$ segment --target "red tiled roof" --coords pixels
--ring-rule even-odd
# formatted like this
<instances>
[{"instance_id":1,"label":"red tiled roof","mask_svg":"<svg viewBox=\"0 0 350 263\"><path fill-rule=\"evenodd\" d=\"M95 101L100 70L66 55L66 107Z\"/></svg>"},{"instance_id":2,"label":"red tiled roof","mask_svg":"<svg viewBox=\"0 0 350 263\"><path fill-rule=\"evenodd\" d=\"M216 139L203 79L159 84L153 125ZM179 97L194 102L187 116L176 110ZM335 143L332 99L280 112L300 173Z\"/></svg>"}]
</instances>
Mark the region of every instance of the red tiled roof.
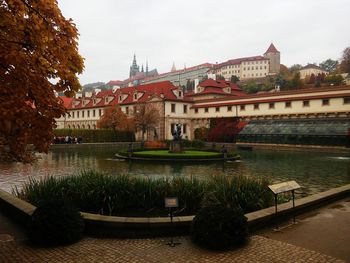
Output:
<instances>
[{"instance_id":1,"label":"red tiled roof","mask_svg":"<svg viewBox=\"0 0 350 263\"><path fill-rule=\"evenodd\" d=\"M272 42L269 47L265 53L263 54L270 53L275 53L279 52L273 44Z\"/></svg>"},{"instance_id":2,"label":"red tiled roof","mask_svg":"<svg viewBox=\"0 0 350 263\"><path fill-rule=\"evenodd\" d=\"M67 109L71 104L73 100L73 98L71 98L63 96L59 96L58 98L62 101L65 108Z\"/></svg>"},{"instance_id":3,"label":"red tiled roof","mask_svg":"<svg viewBox=\"0 0 350 263\"><path fill-rule=\"evenodd\" d=\"M167 100L182 100L186 100L186 98L180 99L177 98L173 91L177 89L170 81L163 81L161 82L153 83L131 87L127 87L118 89L113 92L113 90L106 90L102 91L95 95L90 98L84 98L74 99L74 101L80 102L72 108L72 103L70 103L69 108L79 109L80 108L88 108L97 107L112 106L117 104L121 104L140 103L145 102L154 97L156 97ZM121 102L119 102L119 95L126 95L126 98ZM133 97L135 93L141 94L135 102ZM105 97L112 97L112 100L105 104ZM95 98L99 98L100 100L96 105L93 102ZM89 100L89 102L83 106L83 100Z\"/></svg>"}]
</instances>

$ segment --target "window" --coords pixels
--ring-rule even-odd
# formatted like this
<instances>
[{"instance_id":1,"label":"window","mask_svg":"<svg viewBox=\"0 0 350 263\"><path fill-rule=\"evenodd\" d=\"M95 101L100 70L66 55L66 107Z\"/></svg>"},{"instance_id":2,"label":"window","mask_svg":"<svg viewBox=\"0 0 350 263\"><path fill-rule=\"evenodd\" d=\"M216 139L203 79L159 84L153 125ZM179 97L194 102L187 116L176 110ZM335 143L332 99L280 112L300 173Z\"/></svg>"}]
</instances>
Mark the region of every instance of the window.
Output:
<instances>
[{"instance_id":1,"label":"window","mask_svg":"<svg viewBox=\"0 0 350 263\"><path fill-rule=\"evenodd\" d=\"M136 92L134 95L134 100L137 100L137 96L138 97Z\"/></svg>"},{"instance_id":2,"label":"window","mask_svg":"<svg viewBox=\"0 0 350 263\"><path fill-rule=\"evenodd\" d=\"M95 110L93 110L93 117L95 117Z\"/></svg>"},{"instance_id":3,"label":"window","mask_svg":"<svg viewBox=\"0 0 350 263\"><path fill-rule=\"evenodd\" d=\"M186 115L187 111L187 105L183 105L183 111Z\"/></svg>"},{"instance_id":4,"label":"window","mask_svg":"<svg viewBox=\"0 0 350 263\"><path fill-rule=\"evenodd\" d=\"M90 110L87 110L87 117L90 117Z\"/></svg>"},{"instance_id":5,"label":"window","mask_svg":"<svg viewBox=\"0 0 350 263\"><path fill-rule=\"evenodd\" d=\"M195 113L198 113L198 108L195 108L194 112L195 110Z\"/></svg>"},{"instance_id":6,"label":"window","mask_svg":"<svg viewBox=\"0 0 350 263\"><path fill-rule=\"evenodd\" d=\"M133 106L133 113L135 114L137 111L137 107L135 106Z\"/></svg>"},{"instance_id":7,"label":"window","mask_svg":"<svg viewBox=\"0 0 350 263\"><path fill-rule=\"evenodd\" d=\"M82 118L84 118L84 110L82 110Z\"/></svg>"},{"instance_id":8,"label":"window","mask_svg":"<svg viewBox=\"0 0 350 263\"><path fill-rule=\"evenodd\" d=\"M185 124L183 124L183 134L186 134L187 132L187 125Z\"/></svg>"},{"instance_id":9,"label":"window","mask_svg":"<svg viewBox=\"0 0 350 263\"><path fill-rule=\"evenodd\" d=\"M206 106L205 111L205 113L208 113L208 108Z\"/></svg>"},{"instance_id":10,"label":"window","mask_svg":"<svg viewBox=\"0 0 350 263\"><path fill-rule=\"evenodd\" d=\"M343 98L344 104L350 104L350 97L345 97Z\"/></svg>"},{"instance_id":11,"label":"window","mask_svg":"<svg viewBox=\"0 0 350 263\"><path fill-rule=\"evenodd\" d=\"M245 110L245 105L240 105L240 110L243 111Z\"/></svg>"},{"instance_id":12,"label":"window","mask_svg":"<svg viewBox=\"0 0 350 263\"><path fill-rule=\"evenodd\" d=\"M285 101L285 108L291 108L291 101L287 101L286 103Z\"/></svg>"},{"instance_id":13,"label":"window","mask_svg":"<svg viewBox=\"0 0 350 263\"><path fill-rule=\"evenodd\" d=\"M220 112L220 107L216 107L215 110L216 112Z\"/></svg>"},{"instance_id":14,"label":"window","mask_svg":"<svg viewBox=\"0 0 350 263\"><path fill-rule=\"evenodd\" d=\"M128 115L129 113L129 109L128 105L125 109L126 114Z\"/></svg>"},{"instance_id":15,"label":"window","mask_svg":"<svg viewBox=\"0 0 350 263\"><path fill-rule=\"evenodd\" d=\"M254 110L258 110L259 108L259 104L254 104Z\"/></svg>"},{"instance_id":16,"label":"window","mask_svg":"<svg viewBox=\"0 0 350 263\"><path fill-rule=\"evenodd\" d=\"M171 131L170 129L171 133L175 130L175 124L173 122L170 127Z\"/></svg>"},{"instance_id":17,"label":"window","mask_svg":"<svg viewBox=\"0 0 350 263\"><path fill-rule=\"evenodd\" d=\"M227 106L227 110L228 112L232 111L232 106Z\"/></svg>"},{"instance_id":18,"label":"window","mask_svg":"<svg viewBox=\"0 0 350 263\"><path fill-rule=\"evenodd\" d=\"M99 114L100 118L102 114L102 111L103 110L99 109Z\"/></svg>"},{"instance_id":19,"label":"window","mask_svg":"<svg viewBox=\"0 0 350 263\"><path fill-rule=\"evenodd\" d=\"M75 118L75 112L73 110L72 114L72 118Z\"/></svg>"},{"instance_id":20,"label":"window","mask_svg":"<svg viewBox=\"0 0 350 263\"><path fill-rule=\"evenodd\" d=\"M77 118L79 118L79 114L80 115L78 110L77 113Z\"/></svg>"},{"instance_id":21,"label":"window","mask_svg":"<svg viewBox=\"0 0 350 263\"><path fill-rule=\"evenodd\" d=\"M303 107L309 107L309 101L307 100L305 101L303 101Z\"/></svg>"},{"instance_id":22,"label":"window","mask_svg":"<svg viewBox=\"0 0 350 263\"><path fill-rule=\"evenodd\" d=\"M273 103L269 103L269 109L274 109L275 108L275 104Z\"/></svg>"},{"instance_id":23,"label":"window","mask_svg":"<svg viewBox=\"0 0 350 263\"><path fill-rule=\"evenodd\" d=\"M180 90L178 94L179 94L179 98L180 97L182 96L182 92Z\"/></svg>"},{"instance_id":24,"label":"window","mask_svg":"<svg viewBox=\"0 0 350 263\"><path fill-rule=\"evenodd\" d=\"M329 104L329 99L323 99L322 102L322 106L328 106Z\"/></svg>"},{"instance_id":25,"label":"window","mask_svg":"<svg viewBox=\"0 0 350 263\"><path fill-rule=\"evenodd\" d=\"M174 113L175 113L176 109L176 104L171 104L171 112Z\"/></svg>"}]
</instances>

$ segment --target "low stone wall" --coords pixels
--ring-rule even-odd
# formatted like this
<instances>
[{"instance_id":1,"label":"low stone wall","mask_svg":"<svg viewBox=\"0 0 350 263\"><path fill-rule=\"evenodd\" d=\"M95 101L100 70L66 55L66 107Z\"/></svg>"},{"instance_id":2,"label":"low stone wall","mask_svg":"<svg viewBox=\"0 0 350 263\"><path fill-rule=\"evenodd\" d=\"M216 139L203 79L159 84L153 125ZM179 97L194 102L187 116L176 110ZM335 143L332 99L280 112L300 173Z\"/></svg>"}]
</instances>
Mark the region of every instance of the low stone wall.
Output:
<instances>
[{"instance_id":1,"label":"low stone wall","mask_svg":"<svg viewBox=\"0 0 350 263\"><path fill-rule=\"evenodd\" d=\"M174 224L172 225L169 218L154 217L152 218L143 218L127 217L107 216L82 212L86 225L86 233L101 236L119 236L136 237L145 236L176 235L188 233L192 220L194 216L174 217ZM336 188L307 197L296 200L294 210L291 202L278 205L278 211L276 215L275 210L275 206L271 207L254 212L246 214L248 220L248 224L251 232L255 231L284 219L289 218L337 200L350 196L350 184ZM36 207L8 193L0 190L0 207L9 211L13 217L22 218L22 221L28 221Z\"/></svg>"}]
</instances>

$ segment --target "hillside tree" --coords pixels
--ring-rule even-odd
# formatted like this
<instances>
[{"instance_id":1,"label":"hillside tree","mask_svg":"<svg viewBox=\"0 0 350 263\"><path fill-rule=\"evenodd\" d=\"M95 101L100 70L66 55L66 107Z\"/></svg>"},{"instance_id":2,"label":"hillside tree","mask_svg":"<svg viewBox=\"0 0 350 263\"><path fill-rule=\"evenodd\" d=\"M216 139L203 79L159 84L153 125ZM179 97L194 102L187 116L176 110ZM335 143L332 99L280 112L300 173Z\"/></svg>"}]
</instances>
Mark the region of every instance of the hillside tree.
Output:
<instances>
[{"instance_id":1,"label":"hillside tree","mask_svg":"<svg viewBox=\"0 0 350 263\"><path fill-rule=\"evenodd\" d=\"M41 152L47 152L53 137L53 128L55 128L55 119L66 113L62 101L55 96L55 92L63 92L67 96L73 96L80 88L77 75L83 71L83 59L78 52L78 32L75 25L71 19L66 19L62 14L55 0L1 0L0 5L0 159L10 161L30 161L32 156L28 150L27 145L32 144L31 149Z\"/></svg>"},{"instance_id":2,"label":"hillside tree","mask_svg":"<svg viewBox=\"0 0 350 263\"><path fill-rule=\"evenodd\" d=\"M340 67L341 72L346 73L350 73L350 47L348 47L344 49L341 60Z\"/></svg>"},{"instance_id":3,"label":"hillside tree","mask_svg":"<svg viewBox=\"0 0 350 263\"><path fill-rule=\"evenodd\" d=\"M332 72L336 71L338 65L338 61L336 60L328 59L319 64L320 68L331 73Z\"/></svg>"}]
</instances>

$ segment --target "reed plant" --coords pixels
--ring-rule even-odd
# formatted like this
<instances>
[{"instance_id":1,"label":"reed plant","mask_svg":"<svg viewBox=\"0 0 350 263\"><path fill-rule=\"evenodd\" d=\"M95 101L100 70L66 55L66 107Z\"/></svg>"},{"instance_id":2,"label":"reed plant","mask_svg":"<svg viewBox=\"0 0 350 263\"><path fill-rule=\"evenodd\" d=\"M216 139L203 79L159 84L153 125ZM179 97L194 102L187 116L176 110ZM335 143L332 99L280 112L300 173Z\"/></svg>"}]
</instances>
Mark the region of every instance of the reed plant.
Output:
<instances>
[{"instance_id":1,"label":"reed plant","mask_svg":"<svg viewBox=\"0 0 350 263\"><path fill-rule=\"evenodd\" d=\"M125 215L134 211L143 212L146 216L149 211L164 211L164 197L178 196L181 214L194 214L202 207L215 204L220 204L229 207L240 207L245 213L270 206L274 198L268 190L266 180L258 180L241 176L210 176L206 181L195 178L179 177L155 179L140 177L132 177L125 175L109 175L93 171L83 171L74 175L62 177L47 177L40 180L32 179L25 183L22 189L15 188L13 191L15 195L35 205L39 205L42 200L53 199L71 203L82 211L107 215Z\"/></svg>"}]
</instances>

